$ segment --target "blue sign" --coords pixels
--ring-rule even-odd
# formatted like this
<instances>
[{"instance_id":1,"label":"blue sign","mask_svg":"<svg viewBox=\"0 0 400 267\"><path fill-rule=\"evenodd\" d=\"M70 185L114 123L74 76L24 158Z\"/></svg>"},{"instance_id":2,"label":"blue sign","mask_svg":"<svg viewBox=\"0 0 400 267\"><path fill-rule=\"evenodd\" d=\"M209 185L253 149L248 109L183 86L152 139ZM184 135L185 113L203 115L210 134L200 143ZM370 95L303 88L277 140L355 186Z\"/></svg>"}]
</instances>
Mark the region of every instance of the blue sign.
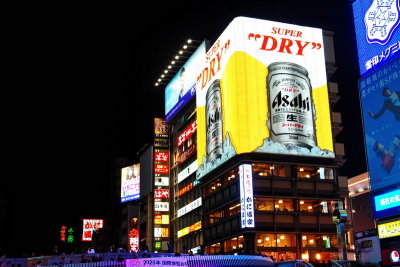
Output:
<instances>
[{"instance_id":1,"label":"blue sign","mask_svg":"<svg viewBox=\"0 0 400 267\"><path fill-rule=\"evenodd\" d=\"M373 198L372 204L373 202L373 208L374 218L379 218L391 216L400 214L400 188L395 190L375 195L371 198Z\"/></svg>"},{"instance_id":2,"label":"blue sign","mask_svg":"<svg viewBox=\"0 0 400 267\"><path fill-rule=\"evenodd\" d=\"M177 73L171 80L168 84L165 89L165 116L167 122L174 117L177 112L189 102L196 93L196 88L197 78L201 71L206 61L206 42L204 41L200 45Z\"/></svg>"},{"instance_id":3,"label":"blue sign","mask_svg":"<svg viewBox=\"0 0 400 267\"><path fill-rule=\"evenodd\" d=\"M400 9L399 0L358 0L353 3L353 11L356 37L359 61L360 74L363 76L369 72L372 71L400 53Z\"/></svg>"},{"instance_id":4,"label":"blue sign","mask_svg":"<svg viewBox=\"0 0 400 267\"><path fill-rule=\"evenodd\" d=\"M387 193L375 196L374 198L375 206L375 210L378 211L379 211L400 206L400 189L398 189Z\"/></svg>"},{"instance_id":5,"label":"blue sign","mask_svg":"<svg viewBox=\"0 0 400 267\"><path fill-rule=\"evenodd\" d=\"M372 191L389 187L400 182L400 56L397 56L378 69L359 80L360 97L362 110L366 151L370 178L371 188Z\"/></svg>"}]
</instances>

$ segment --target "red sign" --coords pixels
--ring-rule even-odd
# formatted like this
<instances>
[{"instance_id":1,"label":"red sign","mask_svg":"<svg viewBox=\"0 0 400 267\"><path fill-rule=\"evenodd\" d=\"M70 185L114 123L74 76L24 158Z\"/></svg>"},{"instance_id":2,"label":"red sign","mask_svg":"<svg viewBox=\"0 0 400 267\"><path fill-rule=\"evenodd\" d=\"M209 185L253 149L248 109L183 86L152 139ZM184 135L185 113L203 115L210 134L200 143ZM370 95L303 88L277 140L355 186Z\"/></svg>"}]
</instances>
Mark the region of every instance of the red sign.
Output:
<instances>
[{"instance_id":1,"label":"red sign","mask_svg":"<svg viewBox=\"0 0 400 267\"><path fill-rule=\"evenodd\" d=\"M67 228L64 224L61 228L60 234L61 233L60 241L65 242L66 240L66 234Z\"/></svg>"},{"instance_id":2,"label":"red sign","mask_svg":"<svg viewBox=\"0 0 400 267\"><path fill-rule=\"evenodd\" d=\"M154 192L154 197L157 199L165 199L169 198L169 190L167 189L155 189Z\"/></svg>"},{"instance_id":3,"label":"red sign","mask_svg":"<svg viewBox=\"0 0 400 267\"><path fill-rule=\"evenodd\" d=\"M179 165L183 163L184 162L196 152L196 144L194 143L179 155L177 161Z\"/></svg>"},{"instance_id":4,"label":"red sign","mask_svg":"<svg viewBox=\"0 0 400 267\"><path fill-rule=\"evenodd\" d=\"M169 152L155 152L154 155L154 161L160 161L169 162Z\"/></svg>"},{"instance_id":5,"label":"red sign","mask_svg":"<svg viewBox=\"0 0 400 267\"><path fill-rule=\"evenodd\" d=\"M82 241L92 241L92 232L100 229L103 228L103 219L83 219L83 228Z\"/></svg>"},{"instance_id":6,"label":"red sign","mask_svg":"<svg viewBox=\"0 0 400 267\"><path fill-rule=\"evenodd\" d=\"M182 143L188 139L191 135L197 131L197 120L196 120L178 137L178 146L182 145Z\"/></svg>"},{"instance_id":7,"label":"red sign","mask_svg":"<svg viewBox=\"0 0 400 267\"><path fill-rule=\"evenodd\" d=\"M154 167L154 171L155 173L168 174L169 172L169 166L164 164L155 164Z\"/></svg>"}]
</instances>

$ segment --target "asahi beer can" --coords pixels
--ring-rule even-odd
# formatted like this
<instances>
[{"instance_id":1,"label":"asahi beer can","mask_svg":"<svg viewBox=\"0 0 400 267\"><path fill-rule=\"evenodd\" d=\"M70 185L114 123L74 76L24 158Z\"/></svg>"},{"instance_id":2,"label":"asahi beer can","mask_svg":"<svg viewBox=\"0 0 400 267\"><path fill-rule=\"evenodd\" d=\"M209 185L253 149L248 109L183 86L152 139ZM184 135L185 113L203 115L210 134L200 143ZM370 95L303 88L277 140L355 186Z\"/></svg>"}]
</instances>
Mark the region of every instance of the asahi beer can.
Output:
<instances>
[{"instance_id":1,"label":"asahi beer can","mask_svg":"<svg viewBox=\"0 0 400 267\"><path fill-rule=\"evenodd\" d=\"M215 79L209 87L206 94L206 143L207 161L210 162L222 156L222 116L221 112L222 108L221 100L220 81L219 79Z\"/></svg>"},{"instance_id":2,"label":"asahi beer can","mask_svg":"<svg viewBox=\"0 0 400 267\"><path fill-rule=\"evenodd\" d=\"M312 97L312 89L307 70L303 67L297 64L289 62L273 62L268 67L267 85L268 101L268 120L267 125L270 132L270 136L273 141L287 145L291 144L310 149L316 145L315 124L315 110Z\"/></svg>"}]
</instances>

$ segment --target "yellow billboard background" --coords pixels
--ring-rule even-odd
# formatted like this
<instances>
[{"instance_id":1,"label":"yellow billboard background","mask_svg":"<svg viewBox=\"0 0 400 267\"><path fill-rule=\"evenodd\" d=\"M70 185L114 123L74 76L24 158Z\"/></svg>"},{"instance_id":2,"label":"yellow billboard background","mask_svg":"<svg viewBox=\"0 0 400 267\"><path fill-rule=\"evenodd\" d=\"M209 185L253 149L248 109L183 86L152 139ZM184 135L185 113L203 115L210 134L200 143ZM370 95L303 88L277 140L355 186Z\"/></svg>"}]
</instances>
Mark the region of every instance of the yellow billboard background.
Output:
<instances>
[{"instance_id":1,"label":"yellow billboard background","mask_svg":"<svg viewBox=\"0 0 400 267\"><path fill-rule=\"evenodd\" d=\"M269 131L266 124L268 117L267 87L266 80L268 73L268 67L253 57L242 51L236 51L231 55L226 64L220 79L222 105L223 141L225 141L228 133L230 138L231 143L237 154L252 152L264 144L264 139L269 138ZM322 149L333 151L328 89L326 84L321 87L312 89L312 94L316 112L316 119L315 124L316 128L317 146ZM206 122L205 107L197 107L198 137L198 157L199 165L203 164L203 159L206 155Z\"/></svg>"}]
</instances>

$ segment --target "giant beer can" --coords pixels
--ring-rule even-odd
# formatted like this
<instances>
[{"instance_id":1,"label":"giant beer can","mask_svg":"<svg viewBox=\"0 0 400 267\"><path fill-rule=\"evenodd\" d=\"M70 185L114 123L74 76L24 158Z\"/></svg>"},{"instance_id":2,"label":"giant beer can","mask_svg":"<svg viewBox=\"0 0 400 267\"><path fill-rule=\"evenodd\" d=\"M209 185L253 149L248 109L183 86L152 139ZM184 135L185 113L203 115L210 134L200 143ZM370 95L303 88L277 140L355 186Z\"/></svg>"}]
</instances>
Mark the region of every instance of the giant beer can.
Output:
<instances>
[{"instance_id":1,"label":"giant beer can","mask_svg":"<svg viewBox=\"0 0 400 267\"><path fill-rule=\"evenodd\" d=\"M315 110L312 97L312 89L307 70L303 67L297 64L289 62L273 62L268 67L267 85L268 101L268 120L267 125L270 132L270 137L273 141L288 145L294 145L310 149L316 145L315 124Z\"/></svg>"},{"instance_id":2,"label":"giant beer can","mask_svg":"<svg viewBox=\"0 0 400 267\"><path fill-rule=\"evenodd\" d=\"M221 114L222 107L221 100L220 81L221 80L217 79L212 82L207 91L206 96L206 143L207 161L210 162L222 156L222 112Z\"/></svg>"}]
</instances>

